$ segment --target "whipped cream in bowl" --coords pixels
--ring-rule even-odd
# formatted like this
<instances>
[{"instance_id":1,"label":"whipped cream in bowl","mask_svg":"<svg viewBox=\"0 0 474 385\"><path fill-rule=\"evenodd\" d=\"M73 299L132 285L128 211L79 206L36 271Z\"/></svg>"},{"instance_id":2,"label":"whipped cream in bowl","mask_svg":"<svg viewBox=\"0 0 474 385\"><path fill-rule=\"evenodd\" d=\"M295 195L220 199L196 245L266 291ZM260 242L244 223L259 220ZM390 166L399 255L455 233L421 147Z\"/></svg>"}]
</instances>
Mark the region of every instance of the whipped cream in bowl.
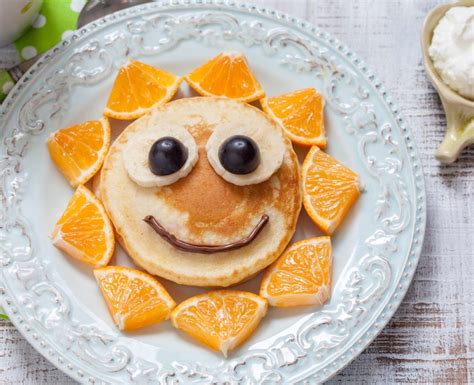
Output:
<instances>
[{"instance_id":1,"label":"whipped cream in bowl","mask_svg":"<svg viewBox=\"0 0 474 385\"><path fill-rule=\"evenodd\" d=\"M474 6L457 6L449 9L440 20L434 31L429 51L434 67L445 84L462 96L474 101Z\"/></svg>"},{"instance_id":2,"label":"whipped cream in bowl","mask_svg":"<svg viewBox=\"0 0 474 385\"><path fill-rule=\"evenodd\" d=\"M458 1L440 5L432 9L425 18L421 35L422 50L426 72L441 99L446 117L446 131L444 139L437 149L435 155L438 160L443 163L451 163L456 160L464 148L474 143L474 0L458 0Z\"/></svg>"}]
</instances>

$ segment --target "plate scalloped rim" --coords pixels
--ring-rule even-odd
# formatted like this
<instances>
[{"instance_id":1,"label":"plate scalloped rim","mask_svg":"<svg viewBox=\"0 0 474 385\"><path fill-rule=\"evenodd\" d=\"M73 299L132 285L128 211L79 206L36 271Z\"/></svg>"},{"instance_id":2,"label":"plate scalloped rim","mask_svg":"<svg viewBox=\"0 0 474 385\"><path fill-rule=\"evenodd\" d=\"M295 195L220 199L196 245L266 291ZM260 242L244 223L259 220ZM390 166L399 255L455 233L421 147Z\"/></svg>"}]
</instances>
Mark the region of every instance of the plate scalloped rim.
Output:
<instances>
[{"instance_id":1,"label":"plate scalloped rim","mask_svg":"<svg viewBox=\"0 0 474 385\"><path fill-rule=\"evenodd\" d=\"M66 40L46 53L25 75L16 85L4 102L0 110L0 119L6 119L22 89L26 87L36 72L53 58L59 55L78 38L87 35L110 22L118 22L138 13L144 13L148 10L156 10L163 5L184 9L189 6L218 7L219 10L234 10L244 11L250 14L261 15L281 23L285 23L295 29L323 40L336 51L343 55L364 75L366 80L378 91L397 122L404 140L409 157L408 161L411 167L416 195L416 217L413 238L408 257L398 282L392 284L396 287L382 312L358 341L341 353L331 364L326 367L315 377L304 379L310 381L323 381L333 376L364 350L388 322L400 304L413 277L420 256L424 235L426 219L426 203L422 171L416 148L411 134L398 109L387 94L380 82L360 59L345 46L336 39L305 21L265 7L231 1L217 0L175 0L170 3L160 2L137 6L106 17L84 27ZM35 328L28 324L18 310L17 305L10 295L0 279L0 300L11 320L28 341L45 357L56 366L75 379L81 382L95 383L98 379L83 370L76 362L56 353L48 341L36 333Z\"/></svg>"}]
</instances>

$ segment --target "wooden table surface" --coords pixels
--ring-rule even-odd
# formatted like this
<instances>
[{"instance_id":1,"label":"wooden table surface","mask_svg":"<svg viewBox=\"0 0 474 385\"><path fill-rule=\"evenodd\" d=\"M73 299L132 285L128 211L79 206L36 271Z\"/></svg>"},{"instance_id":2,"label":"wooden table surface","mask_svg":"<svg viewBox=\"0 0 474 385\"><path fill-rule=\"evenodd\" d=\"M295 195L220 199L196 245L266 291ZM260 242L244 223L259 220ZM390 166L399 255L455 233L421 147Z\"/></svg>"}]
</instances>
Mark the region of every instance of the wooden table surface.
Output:
<instances>
[{"instance_id":1,"label":"wooden table surface","mask_svg":"<svg viewBox=\"0 0 474 385\"><path fill-rule=\"evenodd\" d=\"M427 12L441 1L433 0L260 0L255 2L304 18L318 25L346 43L375 70L404 113L417 141L426 179L428 219L423 251L414 280L403 303L389 324L372 344L344 370L331 380L329 384L402 384L413 383L436 384L474 384L474 153L474 146L465 150L458 162L449 166L440 165L432 156L444 133L445 119L439 99L424 73L419 41L419 33L423 19ZM8 321L0 321L0 384L22 384L67 385L76 383L50 364L30 346Z\"/></svg>"}]
</instances>

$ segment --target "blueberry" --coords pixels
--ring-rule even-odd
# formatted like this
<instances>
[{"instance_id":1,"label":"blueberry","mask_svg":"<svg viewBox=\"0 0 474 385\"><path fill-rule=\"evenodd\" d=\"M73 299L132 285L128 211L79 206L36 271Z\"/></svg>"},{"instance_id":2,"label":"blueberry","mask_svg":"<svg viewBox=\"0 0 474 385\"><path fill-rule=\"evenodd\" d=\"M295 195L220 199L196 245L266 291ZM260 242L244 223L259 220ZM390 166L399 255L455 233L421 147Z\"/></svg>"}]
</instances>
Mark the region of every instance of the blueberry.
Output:
<instances>
[{"instance_id":1,"label":"blueberry","mask_svg":"<svg viewBox=\"0 0 474 385\"><path fill-rule=\"evenodd\" d=\"M242 135L236 135L230 137L223 142L220 147L218 153L219 159L223 167L228 171L234 174L248 174L254 171L258 166L260 162L260 152L258 146L253 139Z\"/></svg>"},{"instance_id":2,"label":"blueberry","mask_svg":"<svg viewBox=\"0 0 474 385\"><path fill-rule=\"evenodd\" d=\"M180 141L172 137L162 137L153 144L150 149L148 159L151 172L156 175L161 176L173 174L182 168L186 161L188 156L188 150Z\"/></svg>"}]
</instances>

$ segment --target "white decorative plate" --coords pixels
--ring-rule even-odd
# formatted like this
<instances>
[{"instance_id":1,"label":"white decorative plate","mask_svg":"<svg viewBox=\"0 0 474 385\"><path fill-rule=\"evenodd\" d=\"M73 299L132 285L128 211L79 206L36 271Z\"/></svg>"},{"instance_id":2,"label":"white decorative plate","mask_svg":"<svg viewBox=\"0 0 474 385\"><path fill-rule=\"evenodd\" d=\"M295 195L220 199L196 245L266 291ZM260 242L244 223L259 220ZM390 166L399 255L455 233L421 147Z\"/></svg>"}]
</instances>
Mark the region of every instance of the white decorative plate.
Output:
<instances>
[{"instance_id":1,"label":"white decorative plate","mask_svg":"<svg viewBox=\"0 0 474 385\"><path fill-rule=\"evenodd\" d=\"M13 89L0 112L0 243L0 302L18 329L34 347L54 364L82 383L133 384L235 384L318 383L332 376L360 353L384 327L400 303L414 274L422 244L425 226L425 196L422 172L410 131L381 84L359 59L341 42L306 22L269 9L222 0L185 0L153 3L114 14L85 27L43 57ZM334 237L333 295L331 301L322 307L287 310L272 308L255 334L227 359L196 344L166 323L136 333L121 334L112 324L90 269L64 256L51 245L48 234L72 195L72 190L50 161L45 143L49 133L61 127L100 116L118 68L130 56L179 74L184 74L223 50L239 50L245 53L256 75L269 95L314 85L325 97L330 153L359 173L366 190ZM164 283L177 301L204 290ZM295 240L318 234L315 226L302 214ZM261 275L238 287L256 291ZM125 254L119 250L115 261L120 264L131 264ZM182 96L189 92L183 85Z\"/></svg>"}]
</instances>

